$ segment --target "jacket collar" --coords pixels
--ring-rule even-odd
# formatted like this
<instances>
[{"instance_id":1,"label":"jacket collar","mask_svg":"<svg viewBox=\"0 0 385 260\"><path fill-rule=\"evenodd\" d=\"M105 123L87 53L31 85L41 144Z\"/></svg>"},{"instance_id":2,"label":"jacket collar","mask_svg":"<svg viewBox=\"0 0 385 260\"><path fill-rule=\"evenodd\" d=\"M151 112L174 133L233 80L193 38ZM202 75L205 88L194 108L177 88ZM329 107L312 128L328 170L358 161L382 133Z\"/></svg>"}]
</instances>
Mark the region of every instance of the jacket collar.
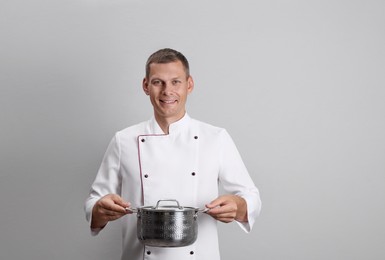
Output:
<instances>
[{"instance_id":1,"label":"jacket collar","mask_svg":"<svg viewBox=\"0 0 385 260\"><path fill-rule=\"evenodd\" d=\"M188 127L191 121L191 118L186 112L185 115L179 120L173 123L169 126L169 134L172 135L177 133ZM150 130L150 134L162 135L163 134L164 136L164 133L157 122L154 116L150 119L149 124Z\"/></svg>"}]
</instances>

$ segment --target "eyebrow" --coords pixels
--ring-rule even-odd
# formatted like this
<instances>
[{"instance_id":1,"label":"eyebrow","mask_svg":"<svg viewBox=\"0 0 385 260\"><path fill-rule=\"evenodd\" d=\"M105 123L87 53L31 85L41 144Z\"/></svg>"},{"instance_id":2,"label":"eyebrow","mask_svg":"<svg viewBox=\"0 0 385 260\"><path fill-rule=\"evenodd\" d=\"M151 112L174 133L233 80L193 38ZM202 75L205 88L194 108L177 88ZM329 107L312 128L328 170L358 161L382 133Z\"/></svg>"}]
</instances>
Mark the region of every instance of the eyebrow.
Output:
<instances>
[{"instance_id":1,"label":"eyebrow","mask_svg":"<svg viewBox=\"0 0 385 260\"><path fill-rule=\"evenodd\" d=\"M150 81L158 80L162 81L166 81L165 80L158 77L153 77L155 78L151 78ZM183 77L175 77L170 79L171 81L174 80L183 80Z\"/></svg>"}]
</instances>

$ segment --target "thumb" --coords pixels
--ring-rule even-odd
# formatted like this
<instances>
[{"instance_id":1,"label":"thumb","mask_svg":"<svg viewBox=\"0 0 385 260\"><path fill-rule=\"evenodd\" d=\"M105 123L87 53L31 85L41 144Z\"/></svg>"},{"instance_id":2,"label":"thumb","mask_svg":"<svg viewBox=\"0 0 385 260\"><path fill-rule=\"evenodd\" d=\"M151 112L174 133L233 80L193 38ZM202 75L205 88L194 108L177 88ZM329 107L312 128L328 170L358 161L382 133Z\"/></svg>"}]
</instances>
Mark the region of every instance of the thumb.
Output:
<instances>
[{"instance_id":1,"label":"thumb","mask_svg":"<svg viewBox=\"0 0 385 260\"><path fill-rule=\"evenodd\" d=\"M220 206L221 202L222 202L220 198L216 198L216 199L210 202L210 203L205 205L206 207L211 209L216 207Z\"/></svg>"},{"instance_id":2,"label":"thumb","mask_svg":"<svg viewBox=\"0 0 385 260\"><path fill-rule=\"evenodd\" d=\"M115 194L111 199L112 199L114 203L120 206L125 207L129 207L130 205L129 203L124 201L123 198L118 195Z\"/></svg>"}]
</instances>

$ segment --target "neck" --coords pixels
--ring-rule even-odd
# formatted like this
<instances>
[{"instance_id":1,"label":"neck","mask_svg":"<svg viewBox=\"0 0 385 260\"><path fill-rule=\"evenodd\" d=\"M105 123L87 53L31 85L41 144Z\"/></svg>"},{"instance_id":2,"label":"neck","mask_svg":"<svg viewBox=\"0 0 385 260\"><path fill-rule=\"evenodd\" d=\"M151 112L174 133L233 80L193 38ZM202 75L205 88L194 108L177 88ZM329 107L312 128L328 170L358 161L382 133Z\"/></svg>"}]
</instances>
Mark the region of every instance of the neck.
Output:
<instances>
[{"instance_id":1,"label":"neck","mask_svg":"<svg viewBox=\"0 0 385 260\"><path fill-rule=\"evenodd\" d=\"M158 124L162 130L164 134L169 134L169 127L171 124L176 122L180 120L184 115L180 117L176 118L170 118L160 117L155 114L155 118Z\"/></svg>"}]
</instances>

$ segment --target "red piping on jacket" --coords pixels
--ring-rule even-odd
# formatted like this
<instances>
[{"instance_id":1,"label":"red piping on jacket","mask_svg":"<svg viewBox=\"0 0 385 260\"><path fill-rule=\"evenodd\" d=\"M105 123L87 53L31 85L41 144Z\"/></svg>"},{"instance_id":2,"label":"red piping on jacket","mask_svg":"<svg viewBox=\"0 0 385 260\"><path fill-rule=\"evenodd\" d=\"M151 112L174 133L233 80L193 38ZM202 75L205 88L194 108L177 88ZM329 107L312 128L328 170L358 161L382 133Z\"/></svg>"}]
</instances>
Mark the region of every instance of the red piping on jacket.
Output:
<instances>
[{"instance_id":1,"label":"red piping on jacket","mask_svg":"<svg viewBox=\"0 0 385 260\"><path fill-rule=\"evenodd\" d=\"M139 135L137 138L138 153L139 165L140 174L141 186L142 202L142 206L144 206L144 191L142 167L141 161L140 150L140 142L141 137L152 136L164 136L168 134L148 134L146 135Z\"/></svg>"}]
</instances>

